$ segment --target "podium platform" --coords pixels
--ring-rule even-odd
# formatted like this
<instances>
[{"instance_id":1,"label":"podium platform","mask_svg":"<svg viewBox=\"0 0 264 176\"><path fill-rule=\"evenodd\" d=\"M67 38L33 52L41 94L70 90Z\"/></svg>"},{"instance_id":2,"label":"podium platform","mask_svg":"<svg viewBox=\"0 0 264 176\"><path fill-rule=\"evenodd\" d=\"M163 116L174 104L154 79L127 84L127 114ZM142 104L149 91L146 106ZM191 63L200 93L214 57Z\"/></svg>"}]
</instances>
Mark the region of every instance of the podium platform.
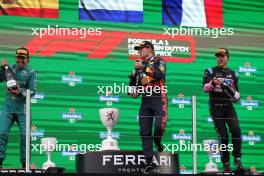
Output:
<instances>
[{"instance_id":1,"label":"podium platform","mask_svg":"<svg viewBox=\"0 0 264 176\"><path fill-rule=\"evenodd\" d=\"M21 174L26 173L25 169L0 169L0 175L3 174ZM31 169L29 173L36 174L46 173L46 170L40 169Z\"/></svg>"},{"instance_id":2,"label":"podium platform","mask_svg":"<svg viewBox=\"0 0 264 176\"><path fill-rule=\"evenodd\" d=\"M97 151L95 152L89 152L85 154L76 154L76 169L77 173L100 173L104 174L109 173L121 173L142 174L146 166L145 163L145 158L142 151ZM157 152L154 156L154 161L157 165L153 173L160 174L179 174L179 158L177 154L173 154L166 152Z\"/></svg>"},{"instance_id":3,"label":"podium platform","mask_svg":"<svg viewBox=\"0 0 264 176\"><path fill-rule=\"evenodd\" d=\"M262 172L251 172L251 170L246 168L243 169L239 170L234 170L231 172L220 172L222 171L216 172L203 172L197 174L201 176L215 175L213 176L218 175L223 175L230 176L237 175L235 176L240 175L242 176L243 175L247 176L245 175L264 175Z\"/></svg>"}]
</instances>

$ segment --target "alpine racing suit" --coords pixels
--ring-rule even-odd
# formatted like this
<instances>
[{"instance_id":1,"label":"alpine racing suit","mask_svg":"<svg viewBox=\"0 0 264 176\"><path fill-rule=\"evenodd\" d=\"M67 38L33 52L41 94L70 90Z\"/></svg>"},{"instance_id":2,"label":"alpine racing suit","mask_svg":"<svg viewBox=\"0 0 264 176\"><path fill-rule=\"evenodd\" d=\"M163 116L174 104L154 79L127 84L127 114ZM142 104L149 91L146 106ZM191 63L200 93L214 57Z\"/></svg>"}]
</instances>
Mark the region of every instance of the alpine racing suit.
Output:
<instances>
[{"instance_id":1,"label":"alpine racing suit","mask_svg":"<svg viewBox=\"0 0 264 176\"><path fill-rule=\"evenodd\" d=\"M229 150L227 149L229 137L226 125L227 124L230 132L232 136L232 140L233 148L232 155L236 158L241 156L241 132L237 114L234 108L233 103L229 96L223 91L221 87L214 85L212 80L215 78L221 79L225 83L232 87L238 91L238 74L232 70L228 68L222 68L217 66L215 67L209 68L204 71L204 75L203 80L204 91L209 93L209 108L212 119L221 144L225 144L223 150L219 152L221 155L221 159L223 163L229 162Z\"/></svg>"}]
</instances>

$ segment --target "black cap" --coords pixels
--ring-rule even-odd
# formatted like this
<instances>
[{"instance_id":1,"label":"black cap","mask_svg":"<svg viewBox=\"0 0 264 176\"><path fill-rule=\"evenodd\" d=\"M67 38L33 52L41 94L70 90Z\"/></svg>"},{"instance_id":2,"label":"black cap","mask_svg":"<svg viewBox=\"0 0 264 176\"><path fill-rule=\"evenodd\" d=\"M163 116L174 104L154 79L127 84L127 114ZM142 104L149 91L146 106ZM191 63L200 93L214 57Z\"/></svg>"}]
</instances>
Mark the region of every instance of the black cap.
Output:
<instances>
[{"instance_id":1,"label":"black cap","mask_svg":"<svg viewBox=\"0 0 264 176\"><path fill-rule=\"evenodd\" d=\"M16 55L17 57L21 57L28 58L29 56L29 52L26 48L22 47L23 48L18 48L16 51Z\"/></svg>"},{"instance_id":2,"label":"black cap","mask_svg":"<svg viewBox=\"0 0 264 176\"><path fill-rule=\"evenodd\" d=\"M220 48L216 51L215 56L219 57L217 56L222 56L226 55L228 58L230 55L230 54L228 50L229 49L224 48Z\"/></svg>"},{"instance_id":3,"label":"black cap","mask_svg":"<svg viewBox=\"0 0 264 176\"><path fill-rule=\"evenodd\" d=\"M148 41L142 41L139 46L135 46L134 49L137 50L141 49L145 47L149 47L150 48L154 51L154 47L152 43Z\"/></svg>"}]
</instances>

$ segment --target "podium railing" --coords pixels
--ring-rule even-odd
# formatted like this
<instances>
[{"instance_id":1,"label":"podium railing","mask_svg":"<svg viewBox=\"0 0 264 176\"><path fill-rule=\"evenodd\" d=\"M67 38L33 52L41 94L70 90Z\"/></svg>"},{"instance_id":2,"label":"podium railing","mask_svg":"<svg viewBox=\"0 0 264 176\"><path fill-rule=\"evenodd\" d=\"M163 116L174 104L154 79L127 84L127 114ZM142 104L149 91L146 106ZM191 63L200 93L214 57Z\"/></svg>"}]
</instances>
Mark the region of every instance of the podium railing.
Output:
<instances>
[{"instance_id":1,"label":"podium railing","mask_svg":"<svg viewBox=\"0 0 264 176\"><path fill-rule=\"evenodd\" d=\"M31 123L30 117L31 119L30 112L30 99L31 101L30 95L30 91L28 88L26 91L26 166L25 170L26 168L26 173L29 173L30 171L30 144L31 132L31 128L30 121Z\"/></svg>"},{"instance_id":2,"label":"podium railing","mask_svg":"<svg viewBox=\"0 0 264 176\"><path fill-rule=\"evenodd\" d=\"M197 174L197 154L196 147L194 147L197 143L196 125L196 96L192 96L192 124L193 140L193 150L192 148L193 154L193 173L196 174Z\"/></svg>"}]
</instances>

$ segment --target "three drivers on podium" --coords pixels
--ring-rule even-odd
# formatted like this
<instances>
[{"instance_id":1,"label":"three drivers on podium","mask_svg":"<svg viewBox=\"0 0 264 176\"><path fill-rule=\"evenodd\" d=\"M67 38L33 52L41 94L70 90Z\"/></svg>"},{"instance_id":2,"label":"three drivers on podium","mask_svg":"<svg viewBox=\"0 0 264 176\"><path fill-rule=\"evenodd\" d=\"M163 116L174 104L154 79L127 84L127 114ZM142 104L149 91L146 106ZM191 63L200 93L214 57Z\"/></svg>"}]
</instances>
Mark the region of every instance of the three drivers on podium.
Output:
<instances>
[{"instance_id":1,"label":"three drivers on podium","mask_svg":"<svg viewBox=\"0 0 264 176\"><path fill-rule=\"evenodd\" d=\"M128 95L137 98L140 94L137 88L143 86L145 91L142 94L142 101L139 113L140 137L141 135L143 152L146 158L146 164L145 173L151 173L156 167L153 161L153 141L158 151L163 151L163 147L161 142L165 129L168 118L168 113L167 92L165 84L166 63L162 58L155 56L154 45L148 41L143 41L139 46L135 46L134 49L139 51L142 60L135 63L135 69L130 76L130 86L137 87ZM217 66L205 70L203 79L204 91L209 93L209 97L210 112L221 143L228 147L228 134L226 124L228 125L232 136L234 163L237 168L242 168L241 159L241 132L236 112L233 106L233 102L239 101L238 84L238 75L234 71L227 67L230 54L226 48L220 48L215 54L217 61ZM20 158L23 168L25 167L25 99L25 89L31 89L31 97L36 93L37 73L32 68L27 65L29 61L29 51L25 48L19 48L16 52L16 64L10 67L18 84L18 90L12 90L8 89L3 107L1 112L0 121L0 167L2 167L2 163L5 158L5 154L9 131L14 122L17 121L20 131ZM229 151L221 151L221 159L223 163L223 170L230 173ZM3 58L2 63L2 69L0 69L0 82L5 80L4 70L3 66L7 65L7 61ZM230 91L227 91L224 86L235 90L234 95L230 95ZM153 121L154 123L154 133L152 136Z\"/></svg>"}]
</instances>

